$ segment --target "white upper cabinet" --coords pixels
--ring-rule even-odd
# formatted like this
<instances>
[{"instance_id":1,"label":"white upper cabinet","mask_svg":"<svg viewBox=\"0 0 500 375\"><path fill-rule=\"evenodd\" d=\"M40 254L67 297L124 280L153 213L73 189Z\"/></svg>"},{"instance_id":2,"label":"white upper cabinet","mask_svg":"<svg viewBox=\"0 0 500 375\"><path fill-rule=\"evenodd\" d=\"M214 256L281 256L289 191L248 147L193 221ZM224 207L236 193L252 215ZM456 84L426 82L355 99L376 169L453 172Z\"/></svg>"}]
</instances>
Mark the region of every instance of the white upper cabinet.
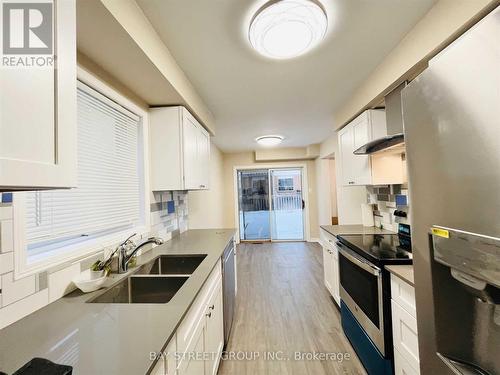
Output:
<instances>
[{"instance_id":1,"label":"white upper cabinet","mask_svg":"<svg viewBox=\"0 0 500 375\"><path fill-rule=\"evenodd\" d=\"M366 185L373 184L371 160L370 155L353 155L354 151L365 144L375 139L387 136L385 110L367 110L346 126L340 130L338 135L341 163L342 183L347 186Z\"/></svg>"},{"instance_id":2,"label":"white upper cabinet","mask_svg":"<svg viewBox=\"0 0 500 375\"><path fill-rule=\"evenodd\" d=\"M199 164L198 151L198 146L200 135L199 136L200 131L199 126L195 120L190 115L186 115L183 120L183 137L182 135L183 142L183 147L184 179L184 189L193 190L200 188L200 175L201 169Z\"/></svg>"},{"instance_id":3,"label":"white upper cabinet","mask_svg":"<svg viewBox=\"0 0 500 375\"><path fill-rule=\"evenodd\" d=\"M198 132L198 143L197 141L198 159L199 175L201 179L200 182L200 189L209 189L210 161L210 136L206 130L202 128L202 132Z\"/></svg>"},{"instance_id":4,"label":"white upper cabinet","mask_svg":"<svg viewBox=\"0 0 500 375\"><path fill-rule=\"evenodd\" d=\"M150 113L150 143L151 165L151 187L153 191L168 190L199 190L208 189L209 185L210 151L210 135L183 106L171 107L151 108Z\"/></svg>"},{"instance_id":5,"label":"white upper cabinet","mask_svg":"<svg viewBox=\"0 0 500 375\"><path fill-rule=\"evenodd\" d=\"M74 0L64 0L51 3L9 3L11 8L5 6L0 9L0 18L23 26L21 15L27 20L35 14L41 15L42 23L47 21L49 30L53 29L52 34L41 34L36 38L16 38L15 32L22 33L21 27L11 27L8 35L3 35L0 29L0 38L11 50L7 51L4 44L2 64L11 66L0 66L0 190L26 190L76 187L76 126L77 122L76 95L76 12ZM20 62L33 61L35 59L38 66L20 66ZM30 11L29 4L42 7Z\"/></svg>"}]
</instances>

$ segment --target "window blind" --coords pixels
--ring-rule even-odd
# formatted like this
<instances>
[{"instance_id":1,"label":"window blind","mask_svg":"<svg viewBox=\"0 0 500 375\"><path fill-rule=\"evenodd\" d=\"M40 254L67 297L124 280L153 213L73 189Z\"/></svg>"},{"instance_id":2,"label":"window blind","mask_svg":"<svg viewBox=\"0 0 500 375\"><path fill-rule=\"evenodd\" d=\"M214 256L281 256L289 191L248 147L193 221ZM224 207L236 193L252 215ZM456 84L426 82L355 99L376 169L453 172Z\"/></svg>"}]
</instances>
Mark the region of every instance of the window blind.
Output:
<instances>
[{"instance_id":1,"label":"window blind","mask_svg":"<svg viewBox=\"0 0 500 375\"><path fill-rule=\"evenodd\" d=\"M140 118L85 85L79 83L77 97L77 130L78 183L77 188L66 190L59 190L28 193L26 201L26 235L29 248L49 243L78 239L137 226L141 220L141 191L140 144L139 140L140 130Z\"/></svg>"}]
</instances>

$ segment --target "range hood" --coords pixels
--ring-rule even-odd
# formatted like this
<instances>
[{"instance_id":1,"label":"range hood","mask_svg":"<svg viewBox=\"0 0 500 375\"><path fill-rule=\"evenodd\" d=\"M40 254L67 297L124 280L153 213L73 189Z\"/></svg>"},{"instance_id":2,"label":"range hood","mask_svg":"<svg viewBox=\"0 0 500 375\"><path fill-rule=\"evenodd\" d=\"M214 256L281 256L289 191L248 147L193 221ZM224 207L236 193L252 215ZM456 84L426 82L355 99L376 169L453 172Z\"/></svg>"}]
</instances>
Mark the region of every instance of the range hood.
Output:
<instances>
[{"instance_id":1,"label":"range hood","mask_svg":"<svg viewBox=\"0 0 500 375\"><path fill-rule=\"evenodd\" d=\"M387 130L387 136L373 140L362 146L354 151L354 154L359 155L364 155L396 149L403 149L404 147L403 120L401 98L401 90L406 86L406 82L404 82L385 97Z\"/></svg>"},{"instance_id":2,"label":"range hood","mask_svg":"<svg viewBox=\"0 0 500 375\"><path fill-rule=\"evenodd\" d=\"M397 133L397 134L385 136L385 137L374 140L362 146L354 151L354 155L364 155L376 153L382 151L387 151L396 147L404 144L404 133Z\"/></svg>"}]
</instances>

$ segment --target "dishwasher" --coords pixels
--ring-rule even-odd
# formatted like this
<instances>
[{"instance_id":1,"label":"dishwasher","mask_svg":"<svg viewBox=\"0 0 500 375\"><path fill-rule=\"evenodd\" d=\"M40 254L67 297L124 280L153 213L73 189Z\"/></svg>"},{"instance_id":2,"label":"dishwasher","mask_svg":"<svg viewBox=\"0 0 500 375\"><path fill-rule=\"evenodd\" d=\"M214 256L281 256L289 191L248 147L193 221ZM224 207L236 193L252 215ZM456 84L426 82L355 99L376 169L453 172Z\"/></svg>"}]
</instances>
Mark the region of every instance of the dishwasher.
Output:
<instances>
[{"instance_id":1,"label":"dishwasher","mask_svg":"<svg viewBox=\"0 0 500 375\"><path fill-rule=\"evenodd\" d=\"M231 241L224 251L222 259L223 270L223 307L224 329L224 347L227 345L232 325L235 307L235 289L236 285L235 274L235 250L234 241Z\"/></svg>"}]
</instances>

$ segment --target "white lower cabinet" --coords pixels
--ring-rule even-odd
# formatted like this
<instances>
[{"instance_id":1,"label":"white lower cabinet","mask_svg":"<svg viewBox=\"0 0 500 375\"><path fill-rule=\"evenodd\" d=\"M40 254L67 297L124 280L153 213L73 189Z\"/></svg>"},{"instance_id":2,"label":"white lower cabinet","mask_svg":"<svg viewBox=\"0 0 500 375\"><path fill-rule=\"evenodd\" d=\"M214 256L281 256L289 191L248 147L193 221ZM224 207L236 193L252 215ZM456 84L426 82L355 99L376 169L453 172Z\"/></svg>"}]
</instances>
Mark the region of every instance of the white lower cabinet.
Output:
<instances>
[{"instance_id":1,"label":"white lower cabinet","mask_svg":"<svg viewBox=\"0 0 500 375\"><path fill-rule=\"evenodd\" d=\"M394 351L395 363L395 375L418 375L419 371L413 368L405 358L396 350Z\"/></svg>"},{"instance_id":2,"label":"white lower cabinet","mask_svg":"<svg viewBox=\"0 0 500 375\"><path fill-rule=\"evenodd\" d=\"M177 331L177 375L215 375L217 372L224 342L223 321L222 274L221 269L221 262L219 261L212 272L204 286L180 325Z\"/></svg>"},{"instance_id":3,"label":"white lower cabinet","mask_svg":"<svg viewBox=\"0 0 500 375\"><path fill-rule=\"evenodd\" d=\"M333 236L321 230L321 243L323 247L323 255L324 277L324 282L326 287L338 305L340 305L340 291L339 268L338 249L336 245L336 241Z\"/></svg>"},{"instance_id":4,"label":"white lower cabinet","mask_svg":"<svg viewBox=\"0 0 500 375\"><path fill-rule=\"evenodd\" d=\"M215 375L217 372L224 343L223 303L222 285L219 285L209 304L209 311L207 315L206 325L205 348L205 352L209 354L209 359L205 361L205 374L210 375Z\"/></svg>"},{"instance_id":5,"label":"white lower cabinet","mask_svg":"<svg viewBox=\"0 0 500 375\"><path fill-rule=\"evenodd\" d=\"M188 348L186 353L184 353L184 358L181 359L178 369L178 375L199 375L206 374L205 369L205 361L203 360L204 352L204 344L206 332L206 328L205 324L200 324L197 328L193 335L192 339L191 344Z\"/></svg>"},{"instance_id":6,"label":"white lower cabinet","mask_svg":"<svg viewBox=\"0 0 500 375\"><path fill-rule=\"evenodd\" d=\"M419 358L418 335L414 295L414 287L394 275L391 275L391 294L392 298L391 303L394 352L395 366L395 374L400 375L404 374L411 375L417 375L420 373L419 368Z\"/></svg>"},{"instance_id":7,"label":"white lower cabinet","mask_svg":"<svg viewBox=\"0 0 500 375\"><path fill-rule=\"evenodd\" d=\"M177 356L176 333L169 342L166 349L162 354L152 371L151 370L151 375L175 375L177 370L177 361L176 354Z\"/></svg>"},{"instance_id":8,"label":"white lower cabinet","mask_svg":"<svg viewBox=\"0 0 500 375\"><path fill-rule=\"evenodd\" d=\"M391 299L405 310L409 312L414 318L416 315L415 294L413 286L405 282L395 275L391 275Z\"/></svg>"},{"instance_id":9,"label":"white lower cabinet","mask_svg":"<svg viewBox=\"0 0 500 375\"><path fill-rule=\"evenodd\" d=\"M196 298L168 344L166 350L150 374L155 375L217 375L224 343L223 298L222 275L222 264L219 260Z\"/></svg>"},{"instance_id":10,"label":"white lower cabinet","mask_svg":"<svg viewBox=\"0 0 500 375\"><path fill-rule=\"evenodd\" d=\"M333 294L332 289L333 291L333 267L330 266L332 261L331 250L325 245L323 245L323 257L324 279L324 283L326 287L331 294Z\"/></svg>"},{"instance_id":11,"label":"white lower cabinet","mask_svg":"<svg viewBox=\"0 0 500 375\"><path fill-rule=\"evenodd\" d=\"M176 375L177 365L176 355L177 351L177 346L176 335L174 335L174 336L169 343L166 350L165 357L165 371L166 375Z\"/></svg>"},{"instance_id":12,"label":"white lower cabinet","mask_svg":"<svg viewBox=\"0 0 500 375\"><path fill-rule=\"evenodd\" d=\"M166 371L165 361L164 357L161 357L156 364L152 372L150 373L153 375L163 375L167 374Z\"/></svg>"},{"instance_id":13,"label":"white lower cabinet","mask_svg":"<svg viewBox=\"0 0 500 375\"><path fill-rule=\"evenodd\" d=\"M339 306L340 306L340 280L339 263L339 259L338 250L336 247L332 249L332 266L333 292L332 296Z\"/></svg>"}]
</instances>

